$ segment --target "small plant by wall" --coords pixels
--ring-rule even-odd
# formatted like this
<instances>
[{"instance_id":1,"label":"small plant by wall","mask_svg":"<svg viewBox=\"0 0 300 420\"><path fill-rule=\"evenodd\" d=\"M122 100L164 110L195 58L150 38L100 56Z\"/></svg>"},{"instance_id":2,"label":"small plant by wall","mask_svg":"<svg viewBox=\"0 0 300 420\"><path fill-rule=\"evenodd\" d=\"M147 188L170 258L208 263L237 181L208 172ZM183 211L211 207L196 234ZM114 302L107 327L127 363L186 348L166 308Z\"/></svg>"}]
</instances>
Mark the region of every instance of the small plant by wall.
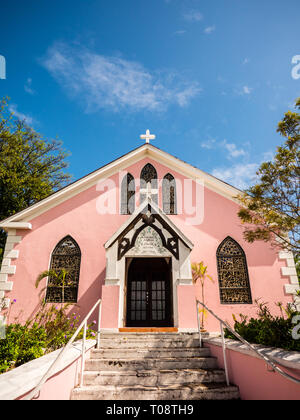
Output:
<instances>
[{"instance_id":1,"label":"small plant by wall","mask_svg":"<svg viewBox=\"0 0 300 420\"><path fill-rule=\"evenodd\" d=\"M38 311L35 316L23 325L17 322L6 325L5 338L0 340L0 373L6 372L25 363L42 356L64 346L70 339L80 324L80 316L74 313L70 314L69 309L70 304L46 304L42 300ZM96 335L92 328L96 321L88 325L87 338L94 338ZM82 338L83 331L78 336L78 340Z\"/></svg>"},{"instance_id":2,"label":"small plant by wall","mask_svg":"<svg viewBox=\"0 0 300 420\"><path fill-rule=\"evenodd\" d=\"M277 304L281 312L281 316L273 316L270 311L266 303L260 303L257 299L255 302L258 308L257 317L248 319L247 315L240 314L240 320L237 319L235 315L233 315L234 321L234 330L250 343L285 349L285 350L296 351L300 351L300 339L295 339L293 336L293 330L295 329L295 325L293 319L300 314L296 309L293 304L288 305L285 309L279 301ZM237 339L229 330L225 329L225 338Z\"/></svg>"}]
</instances>

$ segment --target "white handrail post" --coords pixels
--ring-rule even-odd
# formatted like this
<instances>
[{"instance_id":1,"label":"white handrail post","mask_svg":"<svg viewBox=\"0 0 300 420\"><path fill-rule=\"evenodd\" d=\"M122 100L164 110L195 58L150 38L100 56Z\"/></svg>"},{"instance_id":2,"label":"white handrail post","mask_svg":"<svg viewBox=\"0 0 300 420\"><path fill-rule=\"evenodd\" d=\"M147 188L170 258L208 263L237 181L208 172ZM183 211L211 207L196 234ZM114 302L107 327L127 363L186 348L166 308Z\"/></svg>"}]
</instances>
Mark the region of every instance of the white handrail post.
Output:
<instances>
[{"instance_id":1,"label":"white handrail post","mask_svg":"<svg viewBox=\"0 0 300 420\"><path fill-rule=\"evenodd\" d=\"M101 348L100 347L100 332L101 316L101 307L102 309L101 300L99 304L98 317L98 323L97 340L97 349Z\"/></svg>"},{"instance_id":2,"label":"white handrail post","mask_svg":"<svg viewBox=\"0 0 300 420\"><path fill-rule=\"evenodd\" d=\"M222 341L223 354L224 364L226 380L227 387L228 386L230 385L229 381L228 370L227 364L226 351L226 347L224 335L224 331L222 322L220 322L220 326Z\"/></svg>"},{"instance_id":3,"label":"white handrail post","mask_svg":"<svg viewBox=\"0 0 300 420\"><path fill-rule=\"evenodd\" d=\"M202 347L202 337L200 325L199 308L198 310L199 306L199 302L197 301L196 300L196 304L197 318L198 327L199 339L199 344L201 349Z\"/></svg>"},{"instance_id":4,"label":"white handrail post","mask_svg":"<svg viewBox=\"0 0 300 420\"><path fill-rule=\"evenodd\" d=\"M84 328L82 344L82 357L81 370L80 383L80 387L82 387L83 383L83 379L85 363L85 356L86 342L87 324L87 319L84 324Z\"/></svg>"}]
</instances>

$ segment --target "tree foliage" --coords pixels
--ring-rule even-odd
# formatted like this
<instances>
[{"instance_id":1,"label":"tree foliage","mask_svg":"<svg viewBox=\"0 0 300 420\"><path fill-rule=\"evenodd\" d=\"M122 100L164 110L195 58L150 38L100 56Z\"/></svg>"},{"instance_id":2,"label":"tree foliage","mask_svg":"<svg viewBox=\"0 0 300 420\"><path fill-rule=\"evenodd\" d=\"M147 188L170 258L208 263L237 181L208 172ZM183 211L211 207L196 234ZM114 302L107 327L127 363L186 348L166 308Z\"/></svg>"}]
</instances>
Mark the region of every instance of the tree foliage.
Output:
<instances>
[{"instance_id":1,"label":"tree foliage","mask_svg":"<svg viewBox=\"0 0 300 420\"><path fill-rule=\"evenodd\" d=\"M0 221L20 211L42 199L69 183L70 177L64 170L67 166L66 160L67 154L62 148L62 143L58 139L48 140L38 133L24 122L15 117L11 111L10 113L8 99L5 98L0 101ZM5 240L5 235L2 230L0 237L0 248L3 248Z\"/></svg>"},{"instance_id":2,"label":"tree foliage","mask_svg":"<svg viewBox=\"0 0 300 420\"><path fill-rule=\"evenodd\" d=\"M243 205L238 214L243 223L247 224L243 235L248 242L252 242L259 240L270 242L273 246L292 251L298 256L300 252L300 240L299 236L300 216L299 202L300 198L300 169L299 165L300 157L300 113L288 111L284 116L283 120L279 122L277 130L285 139L284 144L277 148L273 161L263 163L260 167L257 173L258 177L258 182L238 197ZM296 109L300 109L300 97L296 103Z\"/></svg>"}]
</instances>

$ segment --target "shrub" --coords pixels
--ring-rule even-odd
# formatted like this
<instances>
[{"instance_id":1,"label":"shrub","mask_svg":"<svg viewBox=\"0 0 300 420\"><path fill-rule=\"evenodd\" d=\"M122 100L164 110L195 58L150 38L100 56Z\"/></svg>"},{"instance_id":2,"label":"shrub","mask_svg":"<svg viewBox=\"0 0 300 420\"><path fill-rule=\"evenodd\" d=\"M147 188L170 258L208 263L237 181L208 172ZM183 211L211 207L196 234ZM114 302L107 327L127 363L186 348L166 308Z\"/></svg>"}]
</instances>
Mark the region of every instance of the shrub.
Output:
<instances>
[{"instance_id":1,"label":"shrub","mask_svg":"<svg viewBox=\"0 0 300 420\"><path fill-rule=\"evenodd\" d=\"M44 355L64 346L70 339L80 324L80 316L75 314L68 314L68 309L71 304L56 305L52 305L41 303L40 309L33 319L29 320L23 325L17 323L11 324L6 327L5 339L0 340L0 373L3 373L13 368ZM88 325L87 338L94 338L96 334L92 329L95 320L92 324ZM77 337L80 340L83 336L83 328Z\"/></svg>"},{"instance_id":2,"label":"shrub","mask_svg":"<svg viewBox=\"0 0 300 420\"><path fill-rule=\"evenodd\" d=\"M285 310L280 303L276 304L280 307L281 312L281 316L273 316L270 311L266 303L259 303L256 299L256 303L258 307L258 317L248 319L248 317L240 313L240 321L237 320L235 316L233 316L235 322L234 325L234 329L239 335L250 343L266 345L267 346L280 348L293 351L300 351L300 340L293 340L292 331L295 326L292 321L293 317L300 314L290 304ZM237 339L228 329L225 329L225 338Z\"/></svg>"},{"instance_id":3,"label":"shrub","mask_svg":"<svg viewBox=\"0 0 300 420\"><path fill-rule=\"evenodd\" d=\"M0 339L0 373L6 372L6 371L39 357L43 355L46 344L46 332L44 328L39 326L35 323L30 328L26 325L14 324L7 326L5 339Z\"/></svg>"}]
</instances>

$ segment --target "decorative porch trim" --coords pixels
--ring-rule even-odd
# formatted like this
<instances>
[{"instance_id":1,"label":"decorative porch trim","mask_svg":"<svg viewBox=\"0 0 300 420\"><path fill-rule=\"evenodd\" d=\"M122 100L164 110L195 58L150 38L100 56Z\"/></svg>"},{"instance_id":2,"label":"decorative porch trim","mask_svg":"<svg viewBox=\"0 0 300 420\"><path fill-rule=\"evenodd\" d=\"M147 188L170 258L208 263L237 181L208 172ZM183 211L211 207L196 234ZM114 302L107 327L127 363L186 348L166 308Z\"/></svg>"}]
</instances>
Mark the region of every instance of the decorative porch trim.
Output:
<instances>
[{"instance_id":1,"label":"decorative porch trim","mask_svg":"<svg viewBox=\"0 0 300 420\"><path fill-rule=\"evenodd\" d=\"M121 235L122 233L127 231L133 223L141 214L146 214L145 209L148 209L148 206L151 206L154 211L153 214L160 216L164 223L171 228L188 248L193 249L194 245L177 227L163 211L149 198L143 201L143 202L115 233L104 245L106 249L110 247Z\"/></svg>"}]
</instances>

